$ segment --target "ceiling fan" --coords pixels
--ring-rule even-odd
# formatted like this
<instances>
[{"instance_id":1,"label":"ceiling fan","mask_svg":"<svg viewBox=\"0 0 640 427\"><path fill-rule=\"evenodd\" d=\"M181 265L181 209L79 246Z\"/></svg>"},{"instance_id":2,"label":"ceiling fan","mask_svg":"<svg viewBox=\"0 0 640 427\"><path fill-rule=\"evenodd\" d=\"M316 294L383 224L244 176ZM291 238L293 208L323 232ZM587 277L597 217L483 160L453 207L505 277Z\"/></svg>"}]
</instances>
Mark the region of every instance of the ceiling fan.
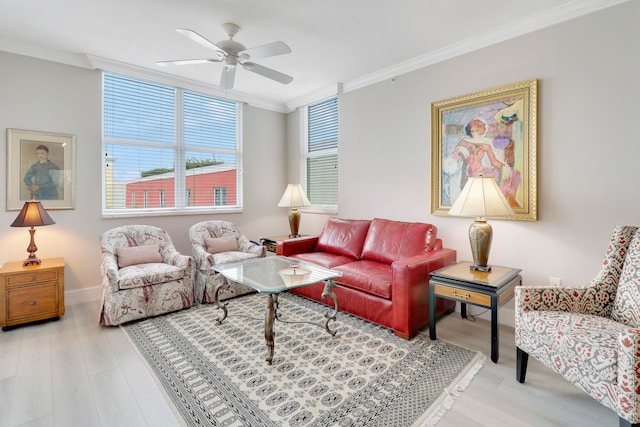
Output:
<instances>
[{"instance_id":1,"label":"ceiling fan","mask_svg":"<svg viewBox=\"0 0 640 427\"><path fill-rule=\"evenodd\" d=\"M253 62L253 60L290 53L291 49L287 44L281 41L269 43L248 49L243 45L232 38L241 30L238 25L231 23L222 24L222 29L230 39L213 43L193 30L178 28L176 31L203 46L214 51L215 57L211 58L162 61L155 62L159 65L182 65L223 62L224 68L221 76L220 85L221 89L231 89L234 84L236 68L239 64L246 70L263 76L283 84L288 84L293 81L293 77Z\"/></svg>"}]
</instances>

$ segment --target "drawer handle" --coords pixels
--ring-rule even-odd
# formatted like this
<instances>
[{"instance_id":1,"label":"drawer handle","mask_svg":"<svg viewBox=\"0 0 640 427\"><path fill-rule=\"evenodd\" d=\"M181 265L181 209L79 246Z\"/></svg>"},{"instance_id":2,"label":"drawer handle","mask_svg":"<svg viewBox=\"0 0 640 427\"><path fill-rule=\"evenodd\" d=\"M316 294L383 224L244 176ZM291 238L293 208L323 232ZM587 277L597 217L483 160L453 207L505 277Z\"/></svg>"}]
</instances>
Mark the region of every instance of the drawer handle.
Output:
<instances>
[{"instance_id":1,"label":"drawer handle","mask_svg":"<svg viewBox=\"0 0 640 427\"><path fill-rule=\"evenodd\" d=\"M467 300L470 298L470 294L468 293L458 293L457 291L453 290L452 291L452 295L457 298L464 299L462 300Z\"/></svg>"},{"instance_id":2,"label":"drawer handle","mask_svg":"<svg viewBox=\"0 0 640 427\"><path fill-rule=\"evenodd\" d=\"M33 306L37 305L36 304L36 301L30 301L30 303L29 304Z\"/></svg>"},{"instance_id":3,"label":"drawer handle","mask_svg":"<svg viewBox=\"0 0 640 427\"><path fill-rule=\"evenodd\" d=\"M30 279L31 282L35 281L36 279L35 275L34 277L33 275Z\"/></svg>"}]
</instances>

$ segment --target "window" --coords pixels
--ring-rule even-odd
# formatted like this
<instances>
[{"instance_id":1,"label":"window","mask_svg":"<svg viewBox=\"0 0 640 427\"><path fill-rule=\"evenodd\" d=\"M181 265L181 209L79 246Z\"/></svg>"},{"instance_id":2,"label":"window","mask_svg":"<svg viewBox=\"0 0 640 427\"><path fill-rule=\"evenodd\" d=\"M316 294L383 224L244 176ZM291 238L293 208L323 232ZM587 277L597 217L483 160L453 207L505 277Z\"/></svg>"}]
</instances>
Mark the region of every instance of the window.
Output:
<instances>
[{"instance_id":1,"label":"window","mask_svg":"<svg viewBox=\"0 0 640 427\"><path fill-rule=\"evenodd\" d=\"M103 143L105 158L103 197L103 214L110 215L153 214L184 212L240 211L242 207L241 188L241 124L242 104L199 93L105 72L103 79ZM217 203L215 195L210 192L212 187L224 189L224 203ZM136 200L136 193L144 196L143 200Z\"/></svg>"},{"instance_id":2,"label":"window","mask_svg":"<svg viewBox=\"0 0 640 427\"><path fill-rule=\"evenodd\" d=\"M307 195L313 206L331 209L337 208L338 200L338 100L336 97L305 107L302 114L303 144L302 156L303 160L303 174Z\"/></svg>"},{"instance_id":3,"label":"window","mask_svg":"<svg viewBox=\"0 0 640 427\"><path fill-rule=\"evenodd\" d=\"M226 205L226 188L224 187L217 187L215 188L214 189L214 201L215 205Z\"/></svg>"}]
</instances>

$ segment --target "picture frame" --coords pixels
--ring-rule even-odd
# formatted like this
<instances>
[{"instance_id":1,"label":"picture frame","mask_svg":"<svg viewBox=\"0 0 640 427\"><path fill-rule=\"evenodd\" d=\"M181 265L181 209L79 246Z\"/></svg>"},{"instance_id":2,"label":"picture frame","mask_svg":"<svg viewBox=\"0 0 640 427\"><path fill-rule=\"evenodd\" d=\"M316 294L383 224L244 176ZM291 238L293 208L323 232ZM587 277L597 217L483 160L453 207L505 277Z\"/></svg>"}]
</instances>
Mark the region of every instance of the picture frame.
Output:
<instances>
[{"instance_id":1,"label":"picture frame","mask_svg":"<svg viewBox=\"0 0 640 427\"><path fill-rule=\"evenodd\" d=\"M68 134L12 129L7 129L7 191L6 210L20 210L26 201L30 200L32 196L41 203L45 209L75 209L75 136Z\"/></svg>"},{"instance_id":2,"label":"picture frame","mask_svg":"<svg viewBox=\"0 0 640 427\"><path fill-rule=\"evenodd\" d=\"M537 221L537 79L513 83L491 89L432 103L431 114L432 135L431 160L431 214L446 216L463 187L468 177L481 175L494 177L516 215L504 219Z\"/></svg>"}]
</instances>

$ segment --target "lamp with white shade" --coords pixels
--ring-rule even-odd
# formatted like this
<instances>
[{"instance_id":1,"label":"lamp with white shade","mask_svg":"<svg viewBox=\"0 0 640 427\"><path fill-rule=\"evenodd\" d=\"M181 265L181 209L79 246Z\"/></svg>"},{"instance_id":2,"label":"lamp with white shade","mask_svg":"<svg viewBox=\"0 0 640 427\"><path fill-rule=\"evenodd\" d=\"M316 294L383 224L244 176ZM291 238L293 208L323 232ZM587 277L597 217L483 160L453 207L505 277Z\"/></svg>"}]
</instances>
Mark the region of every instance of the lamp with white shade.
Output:
<instances>
[{"instance_id":1,"label":"lamp with white shade","mask_svg":"<svg viewBox=\"0 0 640 427\"><path fill-rule=\"evenodd\" d=\"M297 237L299 236L298 232L300 223L300 214L298 210L299 207L308 206L311 204L300 184L288 184L288 185L281 199L277 205L279 207L289 207L290 209L289 217L290 231L291 233L289 237Z\"/></svg>"},{"instance_id":2,"label":"lamp with white shade","mask_svg":"<svg viewBox=\"0 0 640 427\"><path fill-rule=\"evenodd\" d=\"M488 263L488 258L491 246L492 236L492 227L487 222L486 217L504 217L516 215L515 213L502 193L495 180L490 177L469 177L460 194L449 211L449 215L472 217L477 217L469 228L469 237L473 259L473 264L469 269L483 271L491 271L491 267Z\"/></svg>"}]
</instances>

